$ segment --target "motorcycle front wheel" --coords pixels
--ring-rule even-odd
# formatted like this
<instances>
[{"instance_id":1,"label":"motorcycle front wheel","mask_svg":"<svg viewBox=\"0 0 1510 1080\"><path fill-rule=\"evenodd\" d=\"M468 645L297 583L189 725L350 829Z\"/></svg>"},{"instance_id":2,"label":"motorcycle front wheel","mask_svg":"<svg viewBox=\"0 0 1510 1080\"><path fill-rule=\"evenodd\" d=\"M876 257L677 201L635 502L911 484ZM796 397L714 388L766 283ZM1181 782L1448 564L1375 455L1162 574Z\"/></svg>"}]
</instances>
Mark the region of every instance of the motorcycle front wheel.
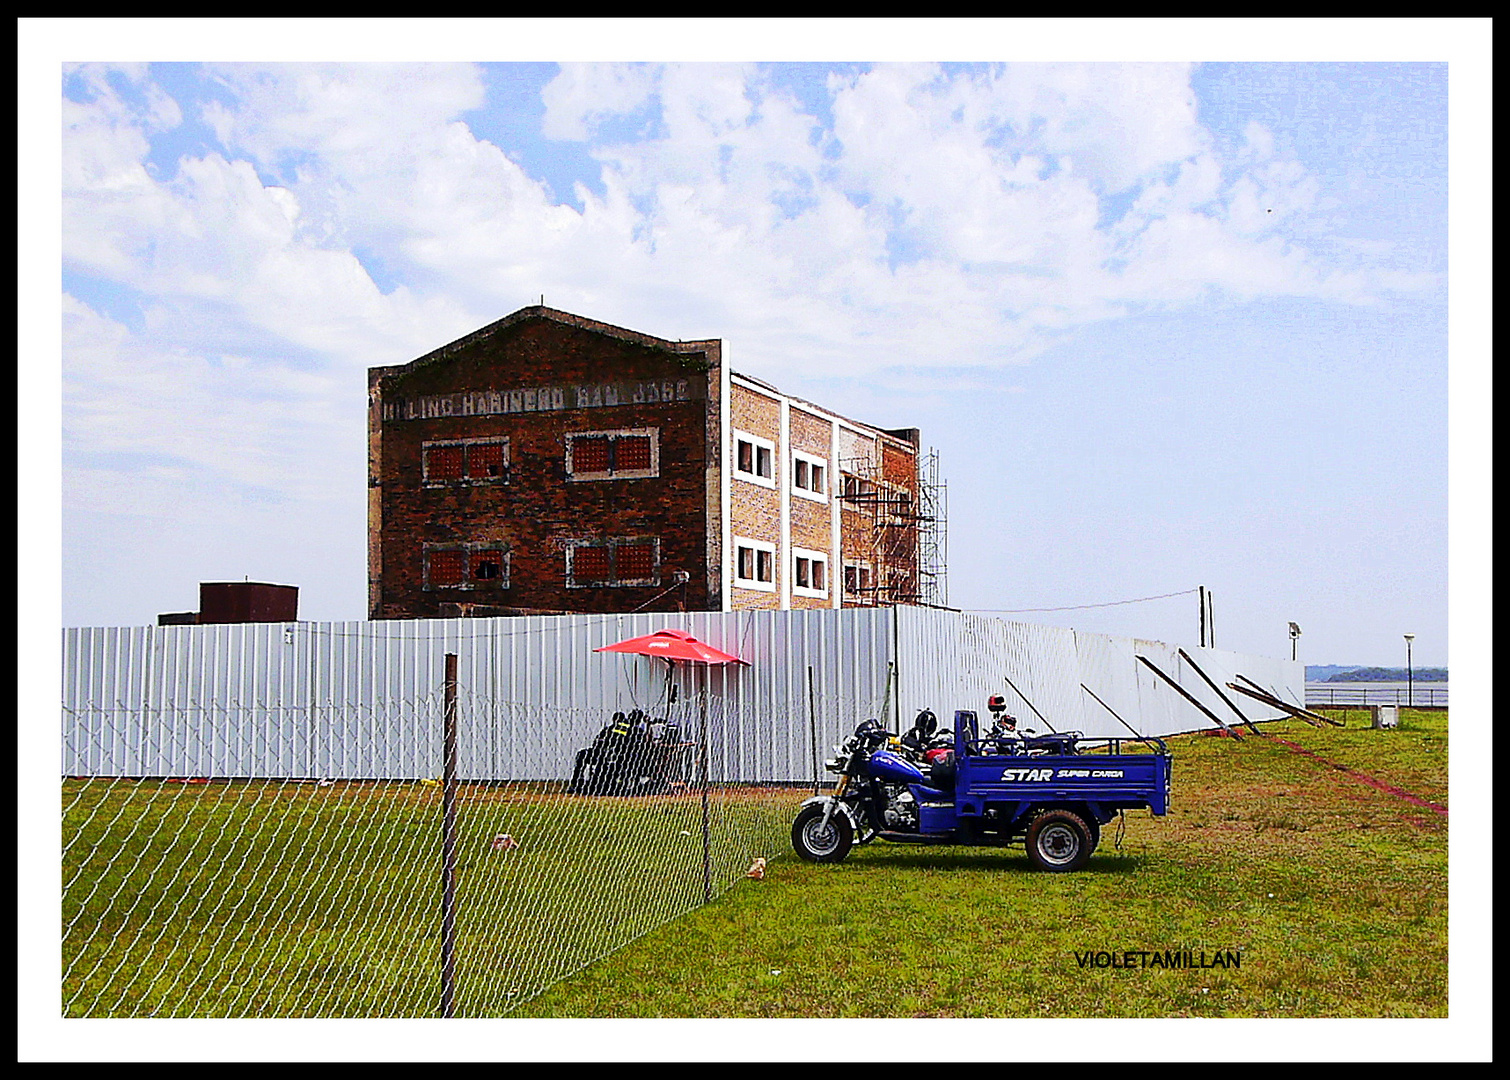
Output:
<instances>
[{"instance_id":1,"label":"motorcycle front wheel","mask_svg":"<svg viewBox=\"0 0 1510 1080\"><path fill-rule=\"evenodd\" d=\"M854 842L854 833L849 817L843 810L836 807L826 828L823 824L824 805L812 805L802 809L795 820L792 829L792 843L797 854L806 861L822 863L833 863L841 861L847 856Z\"/></svg>"}]
</instances>

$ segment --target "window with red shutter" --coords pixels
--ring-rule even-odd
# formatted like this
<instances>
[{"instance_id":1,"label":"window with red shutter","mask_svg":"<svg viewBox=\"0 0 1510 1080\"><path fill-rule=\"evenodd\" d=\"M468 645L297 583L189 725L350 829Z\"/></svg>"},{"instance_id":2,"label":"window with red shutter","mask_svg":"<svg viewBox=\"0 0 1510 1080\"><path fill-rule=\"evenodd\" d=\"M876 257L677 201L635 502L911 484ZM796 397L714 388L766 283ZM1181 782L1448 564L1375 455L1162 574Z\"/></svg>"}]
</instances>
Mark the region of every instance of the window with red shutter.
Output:
<instances>
[{"instance_id":1,"label":"window with red shutter","mask_svg":"<svg viewBox=\"0 0 1510 1080\"><path fill-rule=\"evenodd\" d=\"M635 587L659 584L659 542L654 537L625 537L571 547L568 562L568 588L629 585Z\"/></svg>"},{"instance_id":2,"label":"window with red shutter","mask_svg":"<svg viewBox=\"0 0 1510 1080\"><path fill-rule=\"evenodd\" d=\"M624 581L651 578L655 573L655 550L653 545L643 544L626 544L617 546L615 550L615 578L619 581Z\"/></svg>"},{"instance_id":3,"label":"window with red shutter","mask_svg":"<svg viewBox=\"0 0 1510 1080\"><path fill-rule=\"evenodd\" d=\"M575 433L567 436L567 474L570 479L595 481L619 479L640 479L658 476L658 428Z\"/></svg>"},{"instance_id":4,"label":"window with red shutter","mask_svg":"<svg viewBox=\"0 0 1510 1080\"><path fill-rule=\"evenodd\" d=\"M467 557L465 550L443 549L427 551L426 583L433 588L457 587L465 582Z\"/></svg>"},{"instance_id":5,"label":"window with red shutter","mask_svg":"<svg viewBox=\"0 0 1510 1080\"><path fill-rule=\"evenodd\" d=\"M509 585L509 555L507 545L495 541L467 544L426 545L423 552L424 570L424 590L457 589L464 590L487 589L507 589Z\"/></svg>"},{"instance_id":6,"label":"window with red shutter","mask_svg":"<svg viewBox=\"0 0 1510 1080\"><path fill-rule=\"evenodd\" d=\"M573 440L571 466L573 474L608 472L611 466L609 438L605 437L578 437Z\"/></svg>"},{"instance_id":7,"label":"window with red shutter","mask_svg":"<svg viewBox=\"0 0 1510 1080\"><path fill-rule=\"evenodd\" d=\"M611 570L610 549L605 546L580 546L573 549L572 568L573 584L600 583L605 582L610 578Z\"/></svg>"},{"instance_id":8,"label":"window with red shutter","mask_svg":"<svg viewBox=\"0 0 1510 1080\"><path fill-rule=\"evenodd\" d=\"M423 483L427 486L440 486L503 483L508 483L508 441L505 437L441 442L427 442L423 444Z\"/></svg>"},{"instance_id":9,"label":"window with red shutter","mask_svg":"<svg viewBox=\"0 0 1510 1080\"><path fill-rule=\"evenodd\" d=\"M493 479L502 478L504 474L504 447L502 443L492 442L472 444L467 449L467 477L473 479Z\"/></svg>"},{"instance_id":10,"label":"window with red shutter","mask_svg":"<svg viewBox=\"0 0 1510 1080\"><path fill-rule=\"evenodd\" d=\"M440 444L424 447L424 478L428 482L459 480L463 475L463 447L458 444Z\"/></svg>"},{"instance_id":11,"label":"window with red shutter","mask_svg":"<svg viewBox=\"0 0 1510 1080\"><path fill-rule=\"evenodd\" d=\"M647 436L635 436L623 435L614 441L614 459L613 468L617 471L640 471L652 469L651 439Z\"/></svg>"}]
</instances>

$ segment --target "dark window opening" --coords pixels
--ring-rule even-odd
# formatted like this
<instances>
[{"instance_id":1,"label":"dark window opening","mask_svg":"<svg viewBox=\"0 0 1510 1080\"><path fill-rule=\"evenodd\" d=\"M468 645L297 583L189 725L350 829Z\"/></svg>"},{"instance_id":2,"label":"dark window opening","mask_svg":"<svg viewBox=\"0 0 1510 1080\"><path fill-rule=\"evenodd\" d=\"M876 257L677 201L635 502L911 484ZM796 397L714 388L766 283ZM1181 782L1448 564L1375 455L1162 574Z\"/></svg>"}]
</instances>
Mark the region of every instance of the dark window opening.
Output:
<instances>
[{"instance_id":1,"label":"dark window opening","mask_svg":"<svg viewBox=\"0 0 1510 1080\"><path fill-rule=\"evenodd\" d=\"M738 439L736 447L736 471L768 479L772 478L772 450L768 447L759 445L749 439Z\"/></svg>"},{"instance_id":2,"label":"dark window opening","mask_svg":"<svg viewBox=\"0 0 1510 1080\"><path fill-rule=\"evenodd\" d=\"M736 579L746 583L754 582L764 584L774 582L774 555L772 551L746 544L736 546Z\"/></svg>"},{"instance_id":3,"label":"dark window opening","mask_svg":"<svg viewBox=\"0 0 1510 1080\"><path fill-rule=\"evenodd\" d=\"M468 545L453 545L434 547L427 545L424 550L423 587L428 590L442 589L508 588L508 554L506 549L498 546Z\"/></svg>"},{"instance_id":4,"label":"dark window opening","mask_svg":"<svg viewBox=\"0 0 1510 1080\"><path fill-rule=\"evenodd\" d=\"M824 478L825 466L798 457L794 462L794 487L817 495L825 494Z\"/></svg>"},{"instance_id":5,"label":"dark window opening","mask_svg":"<svg viewBox=\"0 0 1510 1080\"><path fill-rule=\"evenodd\" d=\"M824 560L805 557L797 557L794 576L794 582L797 587L819 591L824 588L824 574L825 564Z\"/></svg>"}]
</instances>

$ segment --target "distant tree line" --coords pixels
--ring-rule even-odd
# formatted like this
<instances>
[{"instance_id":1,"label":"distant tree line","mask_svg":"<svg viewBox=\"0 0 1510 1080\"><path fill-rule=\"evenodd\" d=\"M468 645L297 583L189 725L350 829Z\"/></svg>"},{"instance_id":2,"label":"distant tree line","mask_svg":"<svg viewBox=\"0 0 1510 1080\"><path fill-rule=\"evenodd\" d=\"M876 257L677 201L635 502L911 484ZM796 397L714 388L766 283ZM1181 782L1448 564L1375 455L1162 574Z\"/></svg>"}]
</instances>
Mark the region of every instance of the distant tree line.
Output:
<instances>
[{"instance_id":1,"label":"distant tree line","mask_svg":"<svg viewBox=\"0 0 1510 1080\"><path fill-rule=\"evenodd\" d=\"M1402 682L1408 679L1418 682L1448 682L1448 672L1446 668L1416 668L1412 674L1407 668L1362 667L1357 669L1336 673L1321 681L1337 683L1380 682Z\"/></svg>"}]
</instances>

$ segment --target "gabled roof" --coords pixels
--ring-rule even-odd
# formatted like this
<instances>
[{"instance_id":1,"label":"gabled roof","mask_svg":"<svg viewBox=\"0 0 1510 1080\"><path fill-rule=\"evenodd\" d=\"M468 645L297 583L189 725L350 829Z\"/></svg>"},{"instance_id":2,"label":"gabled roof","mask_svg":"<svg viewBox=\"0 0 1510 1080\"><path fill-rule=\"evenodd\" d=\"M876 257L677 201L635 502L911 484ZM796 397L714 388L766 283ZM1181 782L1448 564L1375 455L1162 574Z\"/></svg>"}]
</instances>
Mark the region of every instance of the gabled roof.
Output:
<instances>
[{"instance_id":1,"label":"gabled roof","mask_svg":"<svg viewBox=\"0 0 1510 1080\"><path fill-rule=\"evenodd\" d=\"M615 326L541 305L532 305L518 310L495 322L451 342L406 364L381 369L386 375L405 372L443 360L468 347L485 340L519 323L532 319L543 319L610 337L626 342L678 354L703 352L720 343L718 339L695 341L673 341Z\"/></svg>"}]
</instances>

